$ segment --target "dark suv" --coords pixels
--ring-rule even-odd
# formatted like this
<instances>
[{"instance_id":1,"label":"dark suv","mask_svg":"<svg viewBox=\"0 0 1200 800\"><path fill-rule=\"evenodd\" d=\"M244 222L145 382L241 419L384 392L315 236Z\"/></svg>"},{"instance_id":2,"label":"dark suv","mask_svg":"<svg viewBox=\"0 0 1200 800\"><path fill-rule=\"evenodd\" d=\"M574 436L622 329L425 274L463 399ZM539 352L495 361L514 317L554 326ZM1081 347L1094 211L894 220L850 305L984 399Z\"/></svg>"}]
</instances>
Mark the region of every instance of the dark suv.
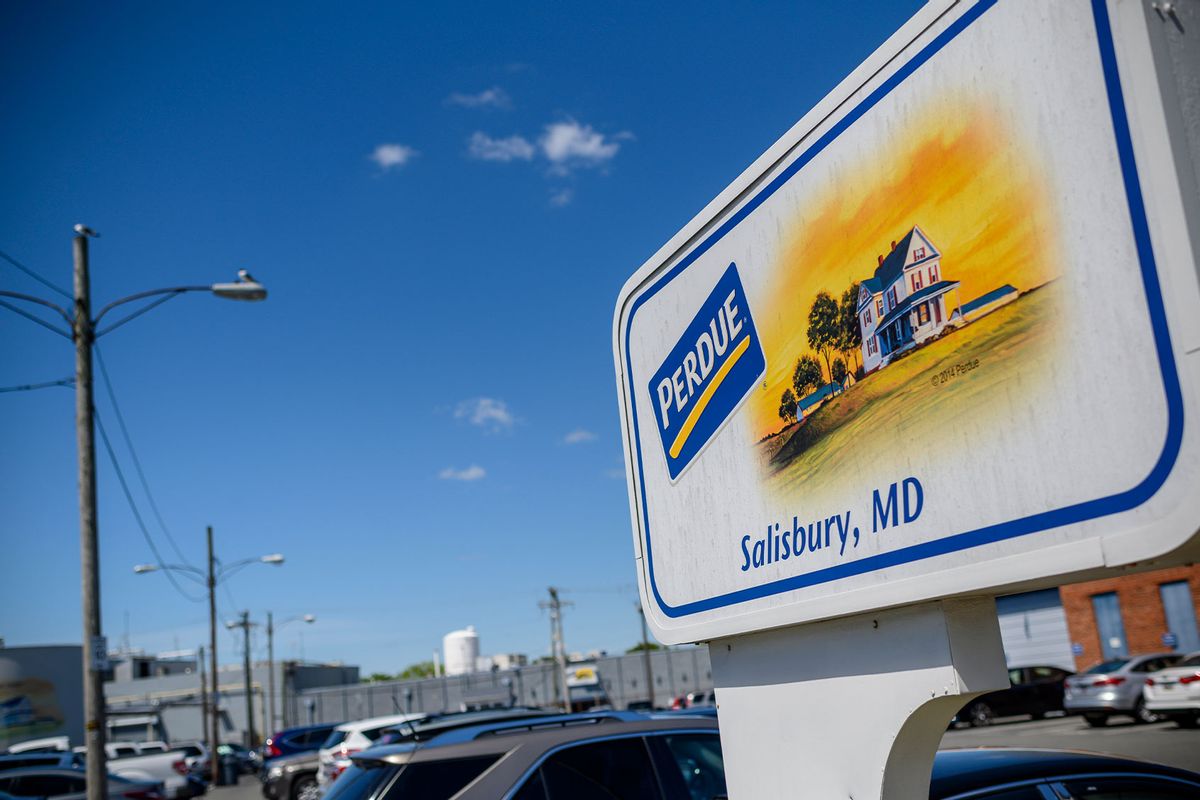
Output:
<instances>
[{"instance_id":1,"label":"dark suv","mask_svg":"<svg viewBox=\"0 0 1200 800\"><path fill-rule=\"evenodd\" d=\"M473 799L510 797L517 800L616 798L703 800L726 796L723 759L716 721L710 718L675 716L665 720L618 712L614 715L570 715L458 730L435 739L424 746L402 744L370 749L353 757L354 764L332 785L323 800Z\"/></svg>"},{"instance_id":2,"label":"dark suv","mask_svg":"<svg viewBox=\"0 0 1200 800\"><path fill-rule=\"evenodd\" d=\"M338 723L289 728L274 734L266 739L263 748L263 761L304 752L317 751Z\"/></svg>"}]
</instances>

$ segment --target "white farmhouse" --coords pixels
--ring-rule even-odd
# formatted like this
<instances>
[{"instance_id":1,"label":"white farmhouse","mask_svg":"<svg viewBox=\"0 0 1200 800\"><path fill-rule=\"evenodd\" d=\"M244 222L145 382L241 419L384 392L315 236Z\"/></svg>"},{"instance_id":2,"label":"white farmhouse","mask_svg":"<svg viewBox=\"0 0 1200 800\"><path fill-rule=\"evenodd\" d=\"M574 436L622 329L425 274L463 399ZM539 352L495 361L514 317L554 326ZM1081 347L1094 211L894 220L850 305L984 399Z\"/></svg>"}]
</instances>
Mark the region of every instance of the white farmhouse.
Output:
<instances>
[{"instance_id":1,"label":"white farmhouse","mask_svg":"<svg viewBox=\"0 0 1200 800\"><path fill-rule=\"evenodd\" d=\"M918 227L914 227L898 242L892 242L891 252L881 256L873 276L861 282L858 303L858 314L862 337L862 356L864 371L868 373L887 365L894 356L941 333L950 320L945 297L958 288L960 282L942 280L940 266L940 254Z\"/></svg>"}]
</instances>

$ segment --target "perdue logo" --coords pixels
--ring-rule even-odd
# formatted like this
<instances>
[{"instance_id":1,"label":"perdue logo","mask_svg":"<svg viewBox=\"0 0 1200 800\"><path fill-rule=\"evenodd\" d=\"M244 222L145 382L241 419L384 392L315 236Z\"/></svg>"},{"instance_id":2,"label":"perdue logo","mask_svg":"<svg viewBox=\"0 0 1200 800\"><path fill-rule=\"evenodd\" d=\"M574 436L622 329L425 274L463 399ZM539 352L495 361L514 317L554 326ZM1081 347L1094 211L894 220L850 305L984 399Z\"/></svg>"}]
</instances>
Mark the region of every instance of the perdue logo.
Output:
<instances>
[{"instance_id":1,"label":"perdue logo","mask_svg":"<svg viewBox=\"0 0 1200 800\"><path fill-rule=\"evenodd\" d=\"M731 263L650 382L649 389L655 410L670 477L672 482L683 472L755 385L765 370L765 358L735 263Z\"/></svg>"}]
</instances>

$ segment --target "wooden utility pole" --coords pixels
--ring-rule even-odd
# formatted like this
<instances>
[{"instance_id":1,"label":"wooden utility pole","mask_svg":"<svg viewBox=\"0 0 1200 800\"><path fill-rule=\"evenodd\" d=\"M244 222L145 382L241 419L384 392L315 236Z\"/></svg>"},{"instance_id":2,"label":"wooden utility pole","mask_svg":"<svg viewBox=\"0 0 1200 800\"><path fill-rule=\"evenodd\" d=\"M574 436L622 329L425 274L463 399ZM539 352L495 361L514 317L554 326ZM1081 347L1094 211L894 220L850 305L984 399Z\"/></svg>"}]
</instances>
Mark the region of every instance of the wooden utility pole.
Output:
<instances>
[{"instance_id":1,"label":"wooden utility pole","mask_svg":"<svg viewBox=\"0 0 1200 800\"><path fill-rule=\"evenodd\" d=\"M78 482L80 513L81 579L83 638L84 705L87 755L86 764L87 800L104 800L107 796L106 740L107 728L103 681L107 649L101 626L95 457L92 352L94 333L90 309L90 280L88 254L88 234L81 232L73 238L74 269L73 273L74 297L73 336L76 350L76 424L78 459Z\"/></svg>"}]
</instances>

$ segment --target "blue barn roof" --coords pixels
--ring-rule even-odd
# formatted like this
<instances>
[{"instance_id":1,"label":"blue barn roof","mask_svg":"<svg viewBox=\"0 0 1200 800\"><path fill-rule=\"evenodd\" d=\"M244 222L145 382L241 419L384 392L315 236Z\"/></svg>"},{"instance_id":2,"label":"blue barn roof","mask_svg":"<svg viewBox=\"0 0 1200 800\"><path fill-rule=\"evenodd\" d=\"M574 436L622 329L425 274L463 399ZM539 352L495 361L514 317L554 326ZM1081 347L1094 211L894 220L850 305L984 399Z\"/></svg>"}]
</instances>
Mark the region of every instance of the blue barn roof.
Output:
<instances>
[{"instance_id":1,"label":"blue barn roof","mask_svg":"<svg viewBox=\"0 0 1200 800\"><path fill-rule=\"evenodd\" d=\"M1006 284L974 299L963 305L961 310L964 315L1005 297L1006 296L1017 292L1016 288L1009 284Z\"/></svg>"},{"instance_id":2,"label":"blue barn roof","mask_svg":"<svg viewBox=\"0 0 1200 800\"><path fill-rule=\"evenodd\" d=\"M798 401L797 405L801 411L806 412L812 407L831 396L835 392L843 390L843 385L831 381Z\"/></svg>"}]
</instances>

